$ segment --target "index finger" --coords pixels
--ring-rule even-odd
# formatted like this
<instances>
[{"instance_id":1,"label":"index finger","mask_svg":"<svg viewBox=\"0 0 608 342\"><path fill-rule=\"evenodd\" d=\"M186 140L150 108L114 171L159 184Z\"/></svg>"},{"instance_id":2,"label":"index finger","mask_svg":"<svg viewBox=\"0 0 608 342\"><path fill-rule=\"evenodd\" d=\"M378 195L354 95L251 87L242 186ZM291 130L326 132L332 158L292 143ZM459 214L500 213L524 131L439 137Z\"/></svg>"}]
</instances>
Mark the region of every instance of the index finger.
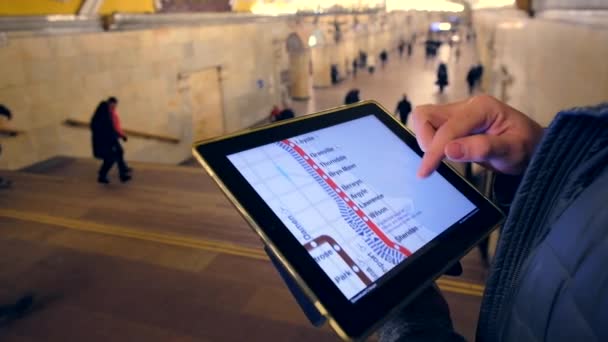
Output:
<instances>
[{"instance_id":1,"label":"index finger","mask_svg":"<svg viewBox=\"0 0 608 342\"><path fill-rule=\"evenodd\" d=\"M418 172L418 176L424 178L429 176L439 165L445 156L445 146L454 139L460 138L485 129L490 121L485 106L474 101L469 100L441 107L442 113L448 119L437 129L424 155Z\"/></svg>"},{"instance_id":2,"label":"index finger","mask_svg":"<svg viewBox=\"0 0 608 342\"><path fill-rule=\"evenodd\" d=\"M435 105L422 105L415 108L412 114L412 122L413 130L416 136L417 141L421 149L424 151L429 147L435 134L437 128L447 120L447 118L440 109L441 106Z\"/></svg>"}]
</instances>

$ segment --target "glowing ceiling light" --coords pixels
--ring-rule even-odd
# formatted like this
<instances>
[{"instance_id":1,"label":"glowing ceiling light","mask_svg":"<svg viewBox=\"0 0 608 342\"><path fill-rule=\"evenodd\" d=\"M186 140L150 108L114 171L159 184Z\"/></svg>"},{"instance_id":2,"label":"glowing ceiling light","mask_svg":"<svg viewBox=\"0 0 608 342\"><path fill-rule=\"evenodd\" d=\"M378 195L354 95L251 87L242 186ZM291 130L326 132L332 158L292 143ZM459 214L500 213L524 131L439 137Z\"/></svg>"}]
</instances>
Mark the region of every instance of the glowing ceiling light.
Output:
<instances>
[{"instance_id":1,"label":"glowing ceiling light","mask_svg":"<svg viewBox=\"0 0 608 342\"><path fill-rule=\"evenodd\" d=\"M446 0L273 0L271 3L264 0L257 0L251 7L251 12L255 14L266 15L275 15L294 14L299 11L306 12L324 12L331 9L336 6L353 10L360 10L372 8L381 8L385 6L387 11L392 11L399 10L406 11L410 10L425 11L454 12L462 12L464 9L464 5ZM493 1L503 2L508 0L495 0Z\"/></svg>"},{"instance_id":2,"label":"glowing ceiling light","mask_svg":"<svg viewBox=\"0 0 608 342\"><path fill-rule=\"evenodd\" d=\"M451 12L460 12L464 11L464 5L445 0L386 0L386 11L394 11L398 10L405 11L415 10L416 11L428 11Z\"/></svg>"},{"instance_id":3,"label":"glowing ceiling light","mask_svg":"<svg viewBox=\"0 0 608 342\"><path fill-rule=\"evenodd\" d=\"M257 2L250 9L251 13L259 15L269 15L273 16L282 15L297 14L298 8L291 4L284 3L268 4Z\"/></svg>"},{"instance_id":4,"label":"glowing ceiling light","mask_svg":"<svg viewBox=\"0 0 608 342\"><path fill-rule=\"evenodd\" d=\"M507 29L521 29L525 26L523 22L521 21L505 21L507 22L502 22L498 24L499 29L500 28Z\"/></svg>"},{"instance_id":5,"label":"glowing ceiling light","mask_svg":"<svg viewBox=\"0 0 608 342\"><path fill-rule=\"evenodd\" d=\"M472 3L472 8L474 9L493 8L497 8L509 6L514 6L516 1L512 0L479 0L477 1Z\"/></svg>"},{"instance_id":6,"label":"glowing ceiling light","mask_svg":"<svg viewBox=\"0 0 608 342\"><path fill-rule=\"evenodd\" d=\"M317 45L317 38L313 35L311 35L308 40L308 43L309 47L313 47Z\"/></svg>"},{"instance_id":7,"label":"glowing ceiling light","mask_svg":"<svg viewBox=\"0 0 608 342\"><path fill-rule=\"evenodd\" d=\"M439 30L444 31L449 31L452 27L451 23L447 22L440 22L438 26Z\"/></svg>"}]
</instances>

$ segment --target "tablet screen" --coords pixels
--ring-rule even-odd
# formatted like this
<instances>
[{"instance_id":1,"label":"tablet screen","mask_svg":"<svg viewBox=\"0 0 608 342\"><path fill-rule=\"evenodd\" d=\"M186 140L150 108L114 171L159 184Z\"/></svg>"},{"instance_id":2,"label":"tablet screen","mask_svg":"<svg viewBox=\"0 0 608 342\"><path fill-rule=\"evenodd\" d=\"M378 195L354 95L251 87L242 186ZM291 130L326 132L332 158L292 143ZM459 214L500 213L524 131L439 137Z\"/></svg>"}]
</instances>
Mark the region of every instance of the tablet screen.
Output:
<instances>
[{"instance_id":1,"label":"tablet screen","mask_svg":"<svg viewBox=\"0 0 608 342\"><path fill-rule=\"evenodd\" d=\"M469 216L478 208L437 172L422 181L415 176L421 158L375 116L370 115L364 117L230 155L228 159L346 297L353 302L359 299L384 280L386 274L451 226Z\"/></svg>"}]
</instances>

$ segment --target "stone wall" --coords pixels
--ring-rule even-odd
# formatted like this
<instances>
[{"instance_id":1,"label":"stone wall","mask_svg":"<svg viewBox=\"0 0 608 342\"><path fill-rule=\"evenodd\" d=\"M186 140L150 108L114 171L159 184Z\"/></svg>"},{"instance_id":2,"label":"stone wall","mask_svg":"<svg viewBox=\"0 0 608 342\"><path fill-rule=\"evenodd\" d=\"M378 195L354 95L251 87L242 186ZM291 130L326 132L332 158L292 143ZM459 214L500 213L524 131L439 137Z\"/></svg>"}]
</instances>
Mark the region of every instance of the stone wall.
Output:
<instances>
[{"instance_id":1,"label":"stone wall","mask_svg":"<svg viewBox=\"0 0 608 342\"><path fill-rule=\"evenodd\" d=\"M484 62L489 73L484 85L487 90L499 98L506 95L508 103L528 114L544 125L549 124L559 110L573 107L597 104L608 100L608 64L605 59L608 54L608 25L591 25L569 21L551 20L540 17L530 18L488 12L475 14L476 26L479 32L478 43L483 56L488 56ZM500 71L503 65L507 71L506 75Z\"/></svg>"},{"instance_id":2,"label":"stone wall","mask_svg":"<svg viewBox=\"0 0 608 342\"><path fill-rule=\"evenodd\" d=\"M125 145L127 157L132 160L177 163L190 157L192 129L191 97L185 84L188 74L210 68L219 68L225 133L248 127L266 118L273 104L280 104L286 92L285 78L290 66L286 48L286 38L296 31L306 45L308 35L316 29L329 30L333 19L326 17L315 23L312 18L279 17L248 22L154 28L137 30L55 35L31 34L8 35L8 40L0 46L0 65L2 69L0 80L0 102L14 111L14 120L7 124L26 133L15 138L0 138L5 150L0 160L0 168L19 168L58 155L91 156L89 129L68 127L62 123L69 118L88 121L99 101L110 96L118 97L122 124L125 128L178 137L182 142L176 145L134 138ZM358 44L380 41L391 46L408 28L398 26L405 21L404 14L392 14L366 27L364 33L347 35L340 44L352 53L359 50ZM338 62L346 52L334 53L324 56L331 62ZM383 22L388 22L394 33L376 28ZM316 61L319 66L326 66L329 76L329 61ZM359 15L360 22L369 22L367 15Z\"/></svg>"},{"instance_id":3,"label":"stone wall","mask_svg":"<svg viewBox=\"0 0 608 342\"><path fill-rule=\"evenodd\" d=\"M180 90L180 75L207 68L220 66L226 131L230 132L253 124L266 116L270 105L278 101L275 65L281 64L282 55L273 50L273 40L283 41L289 30L284 20L265 23L153 29L133 31L47 36L9 37L7 44L0 48L0 63L2 70L0 81L0 101L13 111L14 119L9 125L27 132L16 138L0 138L5 150L0 162L1 168L17 168L60 154L90 157L90 134L87 129L67 127L61 123L68 118L89 119L99 101L112 95L120 99L119 109L124 127L151 133L170 135L183 138L182 143L175 145L134 138L125 145L129 159L174 163L187 159L190 154L192 114L184 110L189 96Z\"/></svg>"},{"instance_id":4,"label":"stone wall","mask_svg":"<svg viewBox=\"0 0 608 342\"><path fill-rule=\"evenodd\" d=\"M594 10L603 9L608 9L608 2L605 0L533 0L533 6L536 11L548 10L567 9L596 9Z\"/></svg>"}]
</instances>

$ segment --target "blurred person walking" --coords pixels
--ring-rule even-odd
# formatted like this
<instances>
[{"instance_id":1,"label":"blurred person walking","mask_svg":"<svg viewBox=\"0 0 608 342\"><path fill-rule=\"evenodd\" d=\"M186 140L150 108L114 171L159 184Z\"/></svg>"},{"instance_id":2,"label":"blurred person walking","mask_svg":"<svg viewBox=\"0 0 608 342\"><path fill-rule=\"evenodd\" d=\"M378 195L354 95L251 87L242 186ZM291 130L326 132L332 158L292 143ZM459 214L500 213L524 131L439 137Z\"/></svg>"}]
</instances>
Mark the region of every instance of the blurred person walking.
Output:
<instances>
[{"instance_id":1,"label":"blurred person walking","mask_svg":"<svg viewBox=\"0 0 608 342\"><path fill-rule=\"evenodd\" d=\"M383 70L384 69L388 61L388 53L386 49L383 49L379 55L379 56L381 62L381 66Z\"/></svg>"},{"instance_id":2,"label":"blurred person walking","mask_svg":"<svg viewBox=\"0 0 608 342\"><path fill-rule=\"evenodd\" d=\"M359 94L359 89L351 89L347 94L345 97L344 104L347 105L355 103L360 101Z\"/></svg>"},{"instance_id":3,"label":"blurred person walking","mask_svg":"<svg viewBox=\"0 0 608 342\"><path fill-rule=\"evenodd\" d=\"M412 110L412 106L410 101L408 100L407 95L408 94L403 94L403 98L398 102L395 113L398 114L403 125L407 125L407 119Z\"/></svg>"},{"instance_id":4,"label":"blurred person walking","mask_svg":"<svg viewBox=\"0 0 608 342\"><path fill-rule=\"evenodd\" d=\"M436 83L439 87L439 93L442 94L444 90L445 87L449 84L448 80L448 76L447 65L444 63L440 63L440 64L437 71L437 78Z\"/></svg>"},{"instance_id":5,"label":"blurred person walking","mask_svg":"<svg viewBox=\"0 0 608 342\"><path fill-rule=\"evenodd\" d=\"M404 40L402 39L401 39L398 46L399 57L402 58L403 56L406 44Z\"/></svg>"},{"instance_id":6,"label":"blurred person walking","mask_svg":"<svg viewBox=\"0 0 608 342\"><path fill-rule=\"evenodd\" d=\"M95 158L104 160L98 172L98 182L104 184L110 184L107 176L109 171L116 162L121 182L127 182L132 178L130 174L132 170L127 165L124 160L124 151L118 139L122 139L126 143L127 137L124 133L121 128L117 110L118 100L114 97L110 97L109 99L100 103L95 111L90 124L92 135L93 154Z\"/></svg>"}]
</instances>

